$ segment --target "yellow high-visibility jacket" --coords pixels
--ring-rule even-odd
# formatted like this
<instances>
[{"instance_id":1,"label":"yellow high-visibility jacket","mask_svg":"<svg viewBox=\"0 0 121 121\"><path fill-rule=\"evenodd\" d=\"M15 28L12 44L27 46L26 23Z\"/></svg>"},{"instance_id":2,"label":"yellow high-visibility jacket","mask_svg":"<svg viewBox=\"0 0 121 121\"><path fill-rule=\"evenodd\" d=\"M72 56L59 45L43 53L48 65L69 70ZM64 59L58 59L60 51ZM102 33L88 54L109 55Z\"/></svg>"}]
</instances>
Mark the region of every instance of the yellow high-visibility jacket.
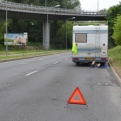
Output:
<instances>
[{"instance_id":1,"label":"yellow high-visibility jacket","mask_svg":"<svg viewBox=\"0 0 121 121\"><path fill-rule=\"evenodd\" d=\"M72 49L73 54L78 54L76 43L74 43Z\"/></svg>"}]
</instances>

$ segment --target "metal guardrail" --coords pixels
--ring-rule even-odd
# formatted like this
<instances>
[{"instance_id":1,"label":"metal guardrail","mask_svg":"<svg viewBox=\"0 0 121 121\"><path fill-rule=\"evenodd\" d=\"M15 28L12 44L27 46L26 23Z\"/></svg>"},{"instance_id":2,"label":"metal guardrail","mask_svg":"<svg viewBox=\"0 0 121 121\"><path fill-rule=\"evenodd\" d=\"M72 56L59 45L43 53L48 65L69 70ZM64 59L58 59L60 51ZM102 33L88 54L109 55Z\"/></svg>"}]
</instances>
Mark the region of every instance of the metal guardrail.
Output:
<instances>
[{"instance_id":1,"label":"metal guardrail","mask_svg":"<svg viewBox=\"0 0 121 121\"><path fill-rule=\"evenodd\" d=\"M51 7L39 6L25 4L12 2L7 2L7 10L9 11L22 12L29 13L44 14L52 14L57 15L55 14L60 15L58 14L65 15L72 15L76 16L74 15L83 16L81 15L86 16L94 16L92 15L97 16L105 16L106 13L104 12L91 11L81 10L68 9L60 8ZM2 1L0 3L0 10L6 10L6 2Z\"/></svg>"}]
</instances>

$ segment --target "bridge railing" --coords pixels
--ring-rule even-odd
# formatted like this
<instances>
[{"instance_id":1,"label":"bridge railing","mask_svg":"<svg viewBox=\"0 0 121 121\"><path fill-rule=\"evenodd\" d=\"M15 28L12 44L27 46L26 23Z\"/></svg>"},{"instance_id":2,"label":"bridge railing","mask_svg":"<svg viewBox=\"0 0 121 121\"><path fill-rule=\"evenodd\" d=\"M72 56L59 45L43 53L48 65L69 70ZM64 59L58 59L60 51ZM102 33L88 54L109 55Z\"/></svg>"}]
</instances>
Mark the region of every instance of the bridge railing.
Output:
<instances>
[{"instance_id":1,"label":"bridge railing","mask_svg":"<svg viewBox=\"0 0 121 121\"><path fill-rule=\"evenodd\" d=\"M40 14L38 13L49 14L59 14L57 15L62 14L71 15L69 14L76 15L97 15L99 16L107 14L104 12L91 11L81 10L82 9L78 10L70 9L58 8L52 7L38 6L25 4L12 2L7 2L7 10L10 11L15 11L31 13L36 13ZM0 9L2 10L6 10L6 2L2 1L0 3Z\"/></svg>"}]
</instances>

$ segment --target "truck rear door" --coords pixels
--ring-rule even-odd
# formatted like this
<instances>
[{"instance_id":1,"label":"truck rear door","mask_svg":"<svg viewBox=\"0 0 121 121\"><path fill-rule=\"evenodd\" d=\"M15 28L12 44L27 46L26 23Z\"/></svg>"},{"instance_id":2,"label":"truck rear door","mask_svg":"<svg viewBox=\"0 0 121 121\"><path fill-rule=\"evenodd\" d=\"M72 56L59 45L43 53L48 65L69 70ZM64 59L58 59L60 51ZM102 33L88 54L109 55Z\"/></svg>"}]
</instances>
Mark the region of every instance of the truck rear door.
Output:
<instances>
[{"instance_id":1,"label":"truck rear door","mask_svg":"<svg viewBox=\"0 0 121 121\"><path fill-rule=\"evenodd\" d=\"M95 55L95 44L94 35L89 34L91 35L88 34L88 33L76 33L75 36L75 41L77 44L77 46L79 57L82 57L88 60L89 59L94 59Z\"/></svg>"}]
</instances>

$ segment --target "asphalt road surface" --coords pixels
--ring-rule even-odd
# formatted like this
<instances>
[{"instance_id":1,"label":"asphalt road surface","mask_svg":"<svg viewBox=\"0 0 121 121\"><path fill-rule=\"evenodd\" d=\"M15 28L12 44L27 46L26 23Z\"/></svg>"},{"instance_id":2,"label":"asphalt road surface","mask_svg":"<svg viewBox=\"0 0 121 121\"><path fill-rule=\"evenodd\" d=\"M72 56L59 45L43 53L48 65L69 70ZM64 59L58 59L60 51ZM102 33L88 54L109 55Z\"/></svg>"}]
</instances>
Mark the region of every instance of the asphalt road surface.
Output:
<instances>
[{"instance_id":1,"label":"asphalt road surface","mask_svg":"<svg viewBox=\"0 0 121 121\"><path fill-rule=\"evenodd\" d=\"M71 57L71 53L63 53L59 54L39 57L28 59L19 60L0 63L0 121L121 121L121 89L113 75L110 68L92 68L87 65L82 65L78 66L72 62ZM69 98L77 86L78 86L88 105L70 104L66 104Z\"/></svg>"}]
</instances>

